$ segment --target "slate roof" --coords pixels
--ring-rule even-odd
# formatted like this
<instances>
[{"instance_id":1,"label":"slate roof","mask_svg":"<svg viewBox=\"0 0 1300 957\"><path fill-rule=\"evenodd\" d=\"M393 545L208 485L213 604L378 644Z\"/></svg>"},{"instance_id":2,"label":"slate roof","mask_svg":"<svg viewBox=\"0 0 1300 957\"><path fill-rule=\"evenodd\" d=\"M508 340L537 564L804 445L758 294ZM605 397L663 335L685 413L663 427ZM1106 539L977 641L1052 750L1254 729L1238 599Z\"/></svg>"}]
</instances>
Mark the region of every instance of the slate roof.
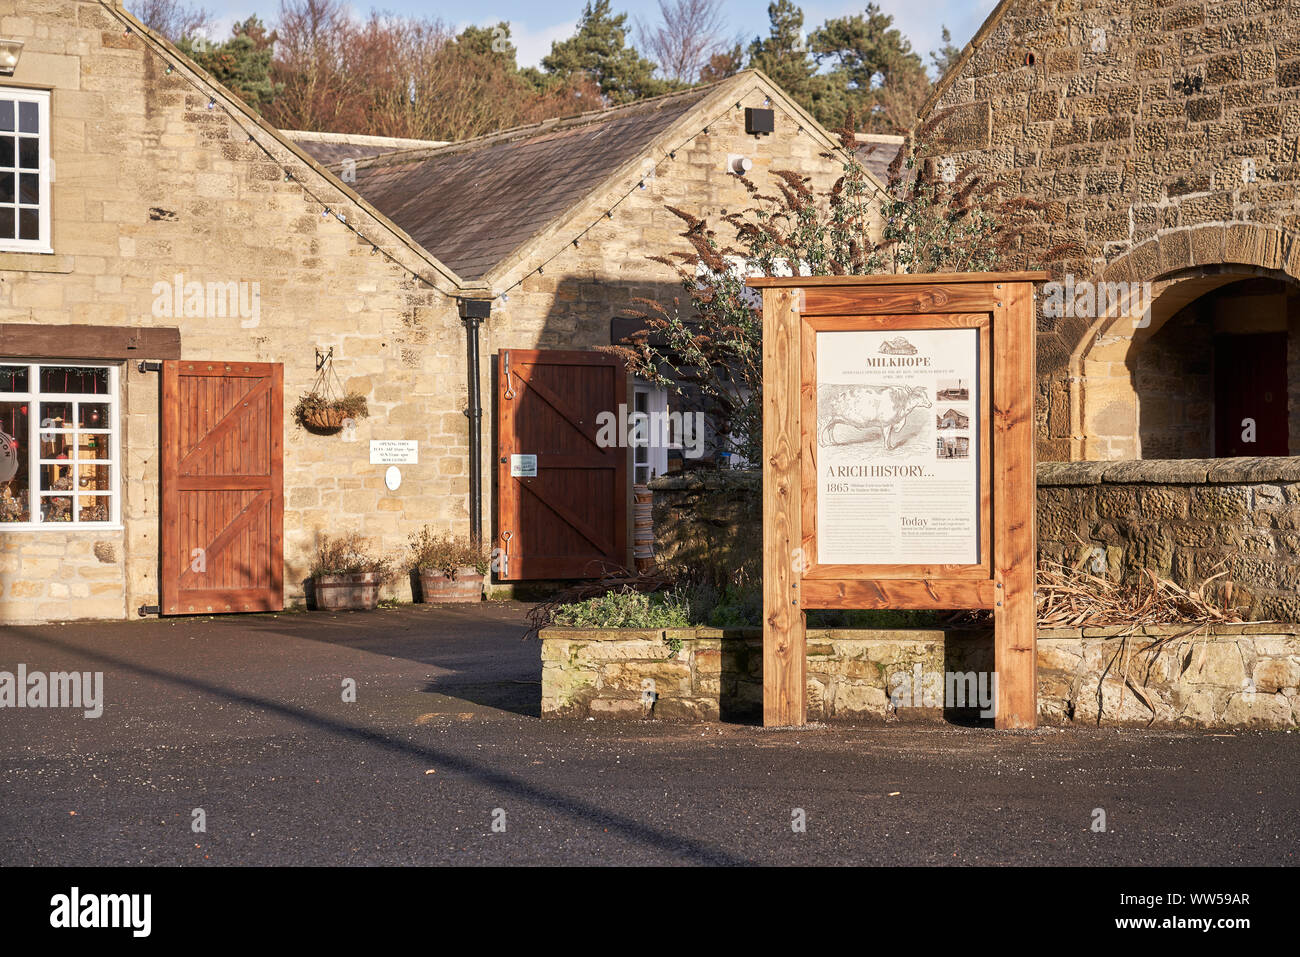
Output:
<instances>
[{"instance_id":1,"label":"slate roof","mask_svg":"<svg viewBox=\"0 0 1300 957\"><path fill-rule=\"evenodd\" d=\"M430 148L448 145L445 141L439 141L346 134L324 133L304 131L281 131L283 135L322 165L331 166L339 165L348 159L360 160L373 158L388 153L415 148Z\"/></svg>"},{"instance_id":2,"label":"slate roof","mask_svg":"<svg viewBox=\"0 0 1300 957\"><path fill-rule=\"evenodd\" d=\"M903 140L902 136L875 134L857 134L856 138L859 144L855 152L859 162L883 183L889 183L888 168L900 150Z\"/></svg>"},{"instance_id":3,"label":"slate roof","mask_svg":"<svg viewBox=\"0 0 1300 957\"><path fill-rule=\"evenodd\" d=\"M716 91L716 87L703 87L560 120L553 120L438 148L389 153L357 166L355 190L464 280L477 280L580 201L609 176L647 150L656 138Z\"/></svg>"}]
</instances>

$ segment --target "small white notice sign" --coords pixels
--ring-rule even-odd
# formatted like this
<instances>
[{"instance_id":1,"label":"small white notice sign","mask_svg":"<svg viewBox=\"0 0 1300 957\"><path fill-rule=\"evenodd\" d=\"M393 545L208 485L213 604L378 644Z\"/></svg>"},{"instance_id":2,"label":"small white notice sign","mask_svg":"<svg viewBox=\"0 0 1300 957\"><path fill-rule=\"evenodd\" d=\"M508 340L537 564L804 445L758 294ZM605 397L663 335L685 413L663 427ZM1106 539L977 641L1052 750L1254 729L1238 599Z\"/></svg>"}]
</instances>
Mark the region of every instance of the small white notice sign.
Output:
<instances>
[{"instance_id":1,"label":"small white notice sign","mask_svg":"<svg viewBox=\"0 0 1300 957\"><path fill-rule=\"evenodd\" d=\"M512 454L510 464L512 477L535 477L537 473L537 454Z\"/></svg>"},{"instance_id":2,"label":"small white notice sign","mask_svg":"<svg viewBox=\"0 0 1300 957\"><path fill-rule=\"evenodd\" d=\"M370 440L370 464L387 465L418 464L418 442L414 440Z\"/></svg>"}]
</instances>

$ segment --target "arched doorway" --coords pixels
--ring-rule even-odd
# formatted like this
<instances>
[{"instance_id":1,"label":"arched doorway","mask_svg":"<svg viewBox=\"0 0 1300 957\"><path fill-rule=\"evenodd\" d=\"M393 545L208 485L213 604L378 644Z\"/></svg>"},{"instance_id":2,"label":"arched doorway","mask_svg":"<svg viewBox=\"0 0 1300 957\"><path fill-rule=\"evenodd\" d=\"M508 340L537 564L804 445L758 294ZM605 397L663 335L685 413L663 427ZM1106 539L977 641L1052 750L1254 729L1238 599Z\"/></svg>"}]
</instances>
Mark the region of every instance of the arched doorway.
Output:
<instances>
[{"instance_id":1,"label":"arched doorway","mask_svg":"<svg viewBox=\"0 0 1300 957\"><path fill-rule=\"evenodd\" d=\"M1206 292L1177 310L1148 338L1134 345L1129 362L1137 404L1140 457L1173 459L1288 455L1300 445L1292 436L1292 416L1289 409L1288 368L1292 365L1291 346L1300 336L1300 286L1278 278L1239 278Z\"/></svg>"},{"instance_id":2,"label":"arched doorway","mask_svg":"<svg viewBox=\"0 0 1300 957\"><path fill-rule=\"evenodd\" d=\"M1099 292L1110 282L1129 292L1117 309L1114 292L1105 298L1106 311L1080 312L1057 326L1065 339L1074 343L1059 386L1069 417L1068 459L1096 461L1286 455L1300 454L1300 315L1297 311L1300 246L1289 256L1288 236L1280 229L1253 224L1237 224L1231 227L1202 227L1148 241L1105 267L1088 285ZM1040 377L1046 364L1040 347Z\"/></svg>"}]
</instances>

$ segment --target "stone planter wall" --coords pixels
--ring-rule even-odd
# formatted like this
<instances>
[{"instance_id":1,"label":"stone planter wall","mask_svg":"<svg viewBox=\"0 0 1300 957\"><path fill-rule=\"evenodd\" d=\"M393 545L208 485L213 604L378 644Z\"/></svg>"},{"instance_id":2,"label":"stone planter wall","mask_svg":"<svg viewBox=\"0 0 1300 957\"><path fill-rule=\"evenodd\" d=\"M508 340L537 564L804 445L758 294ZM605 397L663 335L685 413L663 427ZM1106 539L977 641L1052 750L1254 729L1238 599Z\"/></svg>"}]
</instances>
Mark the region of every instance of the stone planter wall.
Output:
<instances>
[{"instance_id":1,"label":"stone planter wall","mask_svg":"<svg viewBox=\"0 0 1300 957\"><path fill-rule=\"evenodd\" d=\"M1044 724L1292 728L1300 715L1300 628L1289 625L1235 625L1189 635L1186 627L1151 628L1124 638L1121 629L1069 629L1040 631L1038 648L1040 719ZM755 721L761 717L762 683L761 635L757 629L630 630L546 628L541 633L543 717ZM989 632L901 629L888 631L812 630L807 638L809 720L870 722L975 718L979 708L945 706L946 673L988 673L992 665L992 641Z\"/></svg>"}]
</instances>

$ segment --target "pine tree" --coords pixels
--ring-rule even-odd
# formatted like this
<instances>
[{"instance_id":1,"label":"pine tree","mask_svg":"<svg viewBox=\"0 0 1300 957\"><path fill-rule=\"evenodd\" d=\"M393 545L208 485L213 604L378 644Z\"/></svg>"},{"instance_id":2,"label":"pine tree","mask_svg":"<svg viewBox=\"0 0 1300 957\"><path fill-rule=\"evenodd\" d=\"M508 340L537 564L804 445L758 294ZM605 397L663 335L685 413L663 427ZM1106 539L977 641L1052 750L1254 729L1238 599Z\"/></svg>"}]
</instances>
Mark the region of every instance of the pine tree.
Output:
<instances>
[{"instance_id":1,"label":"pine tree","mask_svg":"<svg viewBox=\"0 0 1300 957\"><path fill-rule=\"evenodd\" d=\"M860 117L869 129L886 130L910 126L929 89L929 82L920 56L912 50L910 43L893 24L893 16L883 13L877 4L869 3L864 13L829 20L811 35L810 43L819 64L831 66L827 75L830 91L814 111L821 122L830 127L840 126L850 111Z\"/></svg>"},{"instance_id":2,"label":"pine tree","mask_svg":"<svg viewBox=\"0 0 1300 957\"><path fill-rule=\"evenodd\" d=\"M280 88L271 78L272 51L278 35L268 30L258 17L253 16L234 26L231 37L223 43L213 44L197 36L184 37L178 44L179 48L229 90L255 109L262 110L273 101Z\"/></svg>"},{"instance_id":3,"label":"pine tree","mask_svg":"<svg viewBox=\"0 0 1300 957\"><path fill-rule=\"evenodd\" d=\"M765 73L787 93L808 110L815 113L817 103L825 97L828 91L824 78L817 76L817 66L810 55L807 40L803 33L804 13L789 0L776 0L768 6L770 29L768 38L754 38L749 47L749 66Z\"/></svg>"},{"instance_id":4,"label":"pine tree","mask_svg":"<svg viewBox=\"0 0 1300 957\"><path fill-rule=\"evenodd\" d=\"M613 104L620 104L665 92L671 85L654 77L656 64L642 56L627 40L627 14L611 15L610 0L588 0L573 37L553 43L551 52L542 61L543 70L552 77L566 79L580 73L590 76L599 87L604 99Z\"/></svg>"},{"instance_id":5,"label":"pine tree","mask_svg":"<svg viewBox=\"0 0 1300 957\"><path fill-rule=\"evenodd\" d=\"M491 27L467 26L456 38L456 43L465 52L481 56L494 54L505 58L512 70L517 69L517 49L511 39L511 26L509 22L501 21Z\"/></svg>"},{"instance_id":6,"label":"pine tree","mask_svg":"<svg viewBox=\"0 0 1300 957\"><path fill-rule=\"evenodd\" d=\"M930 56L934 68L936 80L942 78L955 63L961 53L961 49L953 44L951 34L948 28L944 24L941 35L942 45L938 51L931 51Z\"/></svg>"}]
</instances>

